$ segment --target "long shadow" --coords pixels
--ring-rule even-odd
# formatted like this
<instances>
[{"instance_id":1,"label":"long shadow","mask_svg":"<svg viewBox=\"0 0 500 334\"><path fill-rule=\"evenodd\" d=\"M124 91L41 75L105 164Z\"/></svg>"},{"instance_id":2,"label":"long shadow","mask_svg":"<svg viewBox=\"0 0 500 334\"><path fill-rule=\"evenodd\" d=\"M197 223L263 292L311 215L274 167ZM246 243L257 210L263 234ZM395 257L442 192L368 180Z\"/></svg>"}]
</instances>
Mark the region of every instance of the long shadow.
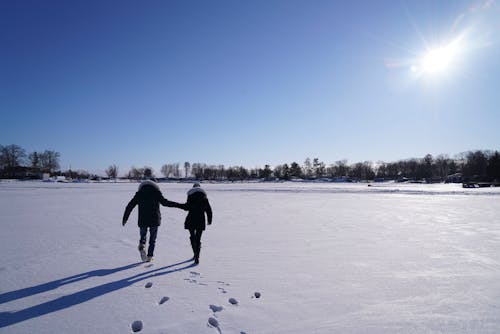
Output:
<instances>
[{"instance_id":1,"label":"long shadow","mask_svg":"<svg viewBox=\"0 0 500 334\"><path fill-rule=\"evenodd\" d=\"M0 328L10 326L28 320L35 318L80 304L109 293L129 286L136 283L149 278L162 276L197 266L193 263L179 268L165 270L173 267L190 262L192 260L187 260L181 262L144 272L133 276L80 291L72 294L57 298L57 299L14 312L0 312Z\"/></svg>"},{"instance_id":2,"label":"long shadow","mask_svg":"<svg viewBox=\"0 0 500 334\"><path fill-rule=\"evenodd\" d=\"M64 285L77 282L91 277L100 277L105 276L121 271L133 268L139 266L142 262L132 264L128 265L111 269L102 269L91 271L57 280L27 288L21 289L0 294L0 304L6 303L15 300L23 298L56 289Z\"/></svg>"}]
</instances>

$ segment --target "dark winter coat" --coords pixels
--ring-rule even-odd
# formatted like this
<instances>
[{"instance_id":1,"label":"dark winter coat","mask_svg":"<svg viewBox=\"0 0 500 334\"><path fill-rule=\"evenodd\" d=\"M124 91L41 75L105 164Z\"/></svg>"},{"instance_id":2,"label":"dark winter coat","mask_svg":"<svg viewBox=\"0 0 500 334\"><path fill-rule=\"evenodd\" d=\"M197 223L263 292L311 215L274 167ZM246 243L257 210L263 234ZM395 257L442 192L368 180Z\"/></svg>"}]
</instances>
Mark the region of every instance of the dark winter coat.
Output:
<instances>
[{"instance_id":1,"label":"dark winter coat","mask_svg":"<svg viewBox=\"0 0 500 334\"><path fill-rule=\"evenodd\" d=\"M176 207L180 208L181 204L166 200L157 186L153 181L141 183L138 191L126 207L123 218L123 222L127 221L131 212L136 205L139 205L138 220L138 227L148 227L159 226L161 223L161 216L159 204L169 207Z\"/></svg>"},{"instance_id":2,"label":"dark winter coat","mask_svg":"<svg viewBox=\"0 0 500 334\"><path fill-rule=\"evenodd\" d=\"M208 220L208 224L211 224L212 220L212 211L207 196L205 192L202 188L197 187L189 190L188 193L187 203L182 207L189 211L185 221L184 229L194 229L205 230L205 212Z\"/></svg>"}]
</instances>

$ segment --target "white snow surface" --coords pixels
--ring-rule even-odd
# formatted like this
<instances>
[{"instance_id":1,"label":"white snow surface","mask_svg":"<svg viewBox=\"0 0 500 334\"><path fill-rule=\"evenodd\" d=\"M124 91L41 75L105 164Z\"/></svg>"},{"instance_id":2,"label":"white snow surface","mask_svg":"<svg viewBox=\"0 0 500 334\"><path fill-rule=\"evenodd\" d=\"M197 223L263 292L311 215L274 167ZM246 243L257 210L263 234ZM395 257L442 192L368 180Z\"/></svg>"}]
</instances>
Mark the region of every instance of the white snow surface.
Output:
<instances>
[{"instance_id":1,"label":"white snow surface","mask_svg":"<svg viewBox=\"0 0 500 334\"><path fill-rule=\"evenodd\" d=\"M500 188L464 189L459 185L372 184L272 183L202 184L208 195L214 214L213 224L203 234L200 264L194 267L187 231L182 227L186 212L173 208L161 208L163 218L153 263L139 263L137 208L133 212L126 227L120 225L124 208L137 190L138 183L100 183L70 184L31 182L0 182L0 333L131 333L134 321L143 322L142 333L498 333L500 326ZM190 183L161 183L160 187L165 197L172 201L185 202ZM231 297L239 302L235 305L229 302Z\"/></svg>"}]
</instances>

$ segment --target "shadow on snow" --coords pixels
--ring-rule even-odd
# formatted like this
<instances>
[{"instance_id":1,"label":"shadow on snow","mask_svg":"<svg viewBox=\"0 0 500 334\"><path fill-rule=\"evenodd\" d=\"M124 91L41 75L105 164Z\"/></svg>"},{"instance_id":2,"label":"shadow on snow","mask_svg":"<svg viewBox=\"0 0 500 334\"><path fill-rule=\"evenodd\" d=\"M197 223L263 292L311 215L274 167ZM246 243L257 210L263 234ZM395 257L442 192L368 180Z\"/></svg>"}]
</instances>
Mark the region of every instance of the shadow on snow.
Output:
<instances>
[{"instance_id":1,"label":"shadow on snow","mask_svg":"<svg viewBox=\"0 0 500 334\"><path fill-rule=\"evenodd\" d=\"M6 303L15 300L20 299L31 296L41 293L56 289L64 285L77 282L88 278L95 277L100 277L105 276L124 270L130 269L138 266L142 263L140 262L132 264L112 269L103 269L91 271L61 279L31 287L0 294L0 304Z\"/></svg>"},{"instance_id":2,"label":"shadow on snow","mask_svg":"<svg viewBox=\"0 0 500 334\"><path fill-rule=\"evenodd\" d=\"M191 262L191 259L148 271L126 278L83 290L72 294L57 298L57 299L14 312L0 312L0 328L5 327L35 318L80 304L95 298L126 287L146 279L166 275L196 266L196 264L192 263L179 268L169 269L173 267ZM104 276L136 267L143 263L135 263L129 265L111 269L104 269L92 271L43 284L27 288L9 292L0 295L0 304L52 290L64 285L74 283L90 277Z\"/></svg>"}]
</instances>

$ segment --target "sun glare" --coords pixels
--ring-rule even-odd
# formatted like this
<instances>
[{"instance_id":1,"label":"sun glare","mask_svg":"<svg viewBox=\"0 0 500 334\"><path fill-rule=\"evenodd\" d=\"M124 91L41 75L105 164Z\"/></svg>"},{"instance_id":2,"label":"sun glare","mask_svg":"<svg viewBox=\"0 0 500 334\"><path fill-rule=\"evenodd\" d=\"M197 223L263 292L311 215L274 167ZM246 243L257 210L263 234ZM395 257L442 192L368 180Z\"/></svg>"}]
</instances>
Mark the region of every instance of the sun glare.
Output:
<instances>
[{"instance_id":1,"label":"sun glare","mask_svg":"<svg viewBox=\"0 0 500 334\"><path fill-rule=\"evenodd\" d=\"M442 45L434 48L428 49L426 53L420 58L417 65L412 66L411 70L415 73L419 73L422 75L436 75L447 71L456 61L464 47L462 42L462 38L461 36L448 44Z\"/></svg>"},{"instance_id":2,"label":"sun glare","mask_svg":"<svg viewBox=\"0 0 500 334\"><path fill-rule=\"evenodd\" d=\"M428 51L426 55L423 58L422 62L422 66L424 71L430 73L434 73L442 71L446 69L454 60L458 53L458 46L456 42L453 42L448 45L434 49Z\"/></svg>"}]
</instances>

